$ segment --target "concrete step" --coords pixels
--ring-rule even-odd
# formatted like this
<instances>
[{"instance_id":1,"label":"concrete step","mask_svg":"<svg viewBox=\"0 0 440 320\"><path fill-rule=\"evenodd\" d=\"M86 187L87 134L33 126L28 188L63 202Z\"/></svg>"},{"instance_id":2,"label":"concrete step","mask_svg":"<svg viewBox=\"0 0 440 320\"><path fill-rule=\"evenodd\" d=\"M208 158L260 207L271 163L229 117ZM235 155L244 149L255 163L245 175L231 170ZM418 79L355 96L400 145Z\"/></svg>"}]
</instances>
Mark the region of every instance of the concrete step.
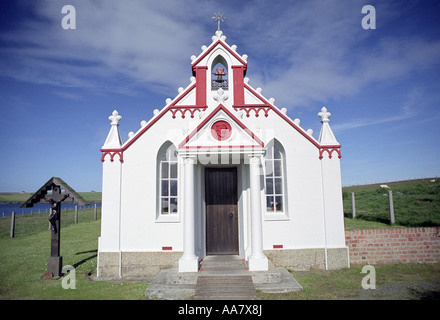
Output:
<instances>
[{"instance_id":1,"label":"concrete step","mask_svg":"<svg viewBox=\"0 0 440 320\"><path fill-rule=\"evenodd\" d=\"M251 276L247 276L203 276L199 277L197 282L194 300L256 300L256 291Z\"/></svg>"},{"instance_id":2,"label":"concrete step","mask_svg":"<svg viewBox=\"0 0 440 320\"><path fill-rule=\"evenodd\" d=\"M201 267L199 272L187 273L179 273L177 264L172 268L161 270L146 290L145 295L150 298L177 299L186 299L194 295L199 299L239 300L244 299L256 299L255 289L270 293L278 293L302 290L301 286L291 274L284 268L276 267L269 261L269 271L249 272L245 261L238 256L209 256L201 261Z\"/></svg>"}]
</instances>

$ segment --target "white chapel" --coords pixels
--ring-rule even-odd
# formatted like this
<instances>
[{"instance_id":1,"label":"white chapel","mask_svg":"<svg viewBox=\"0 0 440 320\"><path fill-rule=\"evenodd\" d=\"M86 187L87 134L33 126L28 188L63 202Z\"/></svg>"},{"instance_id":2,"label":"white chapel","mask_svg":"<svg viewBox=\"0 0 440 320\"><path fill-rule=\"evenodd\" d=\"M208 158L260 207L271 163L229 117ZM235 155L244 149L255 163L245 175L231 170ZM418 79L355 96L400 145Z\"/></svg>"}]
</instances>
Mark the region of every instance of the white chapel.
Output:
<instances>
[{"instance_id":1,"label":"white chapel","mask_svg":"<svg viewBox=\"0 0 440 320\"><path fill-rule=\"evenodd\" d=\"M349 266L348 248L345 243L340 164L340 147L329 125L330 114L324 106L318 114L322 124L318 140L300 126L300 121L287 115L286 109L275 106L275 99L263 97L261 88L253 88L246 76L248 55L240 55L235 45L229 45L223 32L218 30L199 55L191 57L192 76L189 85L179 88L176 98L166 100L166 105L160 110L155 110L151 120L141 122L137 132L130 132L128 140L122 141L118 128L121 117L115 109L110 117L110 130L101 151L103 164L101 233L98 246L97 278L123 278L152 276L158 273L160 269L178 264L178 272L197 272L201 261L209 255L236 255L246 261L250 271L266 271L269 259L274 265L301 270L312 268L335 269Z\"/></svg>"}]
</instances>

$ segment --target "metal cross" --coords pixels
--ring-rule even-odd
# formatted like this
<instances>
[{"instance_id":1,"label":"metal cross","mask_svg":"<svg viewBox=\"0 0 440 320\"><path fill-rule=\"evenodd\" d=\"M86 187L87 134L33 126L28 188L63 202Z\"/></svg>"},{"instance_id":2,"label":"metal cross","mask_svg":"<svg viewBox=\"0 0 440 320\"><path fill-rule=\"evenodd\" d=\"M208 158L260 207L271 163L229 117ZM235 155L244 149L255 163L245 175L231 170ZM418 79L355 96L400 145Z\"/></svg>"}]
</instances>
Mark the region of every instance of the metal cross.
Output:
<instances>
[{"instance_id":1,"label":"metal cross","mask_svg":"<svg viewBox=\"0 0 440 320\"><path fill-rule=\"evenodd\" d=\"M224 21L227 18L223 16L223 13L217 12L212 18L213 20L218 22L218 29L220 32L220 23Z\"/></svg>"}]
</instances>

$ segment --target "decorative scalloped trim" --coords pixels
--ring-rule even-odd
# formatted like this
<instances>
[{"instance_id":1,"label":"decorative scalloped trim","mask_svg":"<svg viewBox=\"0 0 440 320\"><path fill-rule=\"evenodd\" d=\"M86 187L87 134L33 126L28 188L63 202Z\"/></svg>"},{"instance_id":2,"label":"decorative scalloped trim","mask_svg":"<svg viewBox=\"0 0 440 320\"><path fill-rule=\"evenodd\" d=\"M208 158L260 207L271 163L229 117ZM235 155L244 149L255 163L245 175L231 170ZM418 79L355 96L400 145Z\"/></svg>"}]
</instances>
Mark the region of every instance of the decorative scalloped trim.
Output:
<instances>
[{"instance_id":1,"label":"decorative scalloped trim","mask_svg":"<svg viewBox=\"0 0 440 320\"><path fill-rule=\"evenodd\" d=\"M337 152L339 160L340 159L342 158L341 153L339 148L341 147L339 146L330 146L328 147L324 147L319 150L319 159L321 160L323 157L323 153L326 152L328 153L329 159L332 159L332 154L335 150Z\"/></svg>"},{"instance_id":2,"label":"decorative scalloped trim","mask_svg":"<svg viewBox=\"0 0 440 320\"><path fill-rule=\"evenodd\" d=\"M110 161L113 162L114 162L114 158L117 153L119 155L119 159L122 164L123 160L123 154L122 150L110 150L106 151L104 150L100 150L103 152L101 157L101 161L104 162L105 160L106 155L110 155Z\"/></svg>"},{"instance_id":3,"label":"decorative scalloped trim","mask_svg":"<svg viewBox=\"0 0 440 320\"><path fill-rule=\"evenodd\" d=\"M191 118L194 118L194 115L196 111L202 112L206 110L207 108L208 107L204 107L186 106L182 107L174 106L173 107L169 107L169 112L170 110L172 114L172 118L175 119L176 118L176 114L179 110L183 119L185 118L185 114L188 110L190 112L191 116Z\"/></svg>"},{"instance_id":4,"label":"decorative scalloped trim","mask_svg":"<svg viewBox=\"0 0 440 320\"><path fill-rule=\"evenodd\" d=\"M250 112L253 110L255 112L255 116L258 117L259 117L259 113L260 111L264 111L264 116L267 117L269 112L272 108L273 107L269 105L259 106L250 106L246 105L244 106L233 106L233 107L236 111L240 110L241 111L245 111L246 113L246 117L250 117Z\"/></svg>"}]
</instances>

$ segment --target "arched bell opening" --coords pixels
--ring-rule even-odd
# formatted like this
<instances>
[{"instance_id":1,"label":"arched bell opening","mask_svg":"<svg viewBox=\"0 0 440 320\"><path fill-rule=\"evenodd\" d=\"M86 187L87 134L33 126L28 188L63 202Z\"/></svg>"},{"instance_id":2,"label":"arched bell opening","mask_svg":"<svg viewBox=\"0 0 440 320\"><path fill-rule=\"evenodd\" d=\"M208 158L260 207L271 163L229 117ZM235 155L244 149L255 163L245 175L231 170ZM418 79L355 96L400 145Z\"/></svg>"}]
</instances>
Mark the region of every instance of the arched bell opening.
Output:
<instances>
[{"instance_id":1,"label":"arched bell opening","mask_svg":"<svg viewBox=\"0 0 440 320\"><path fill-rule=\"evenodd\" d=\"M212 91L216 91L219 89L228 90L228 65L225 59L220 55L213 60L211 71L212 69L211 82L211 89Z\"/></svg>"}]
</instances>

